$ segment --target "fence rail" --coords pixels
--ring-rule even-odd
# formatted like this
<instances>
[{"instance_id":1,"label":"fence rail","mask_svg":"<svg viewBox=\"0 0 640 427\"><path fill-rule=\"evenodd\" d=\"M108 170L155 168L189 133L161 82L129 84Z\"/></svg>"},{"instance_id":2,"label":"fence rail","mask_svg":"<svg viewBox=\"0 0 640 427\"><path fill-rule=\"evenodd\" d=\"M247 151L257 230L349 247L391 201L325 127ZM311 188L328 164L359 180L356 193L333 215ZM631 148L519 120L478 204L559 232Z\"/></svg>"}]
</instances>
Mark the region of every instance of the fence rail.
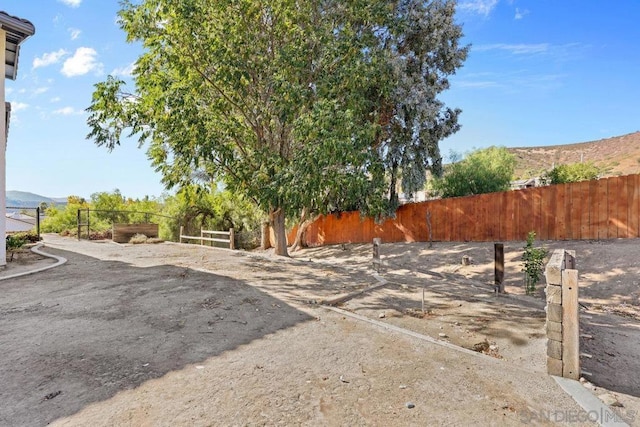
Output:
<instances>
[{"instance_id":1,"label":"fence rail","mask_svg":"<svg viewBox=\"0 0 640 427\"><path fill-rule=\"evenodd\" d=\"M603 179L473 196L443 199L404 205L399 208L395 218L377 224L373 218L362 217L358 211L323 216L310 225L306 232L306 241L309 246L346 243L367 243L378 237L387 242L444 241L504 241L525 240L529 231L535 231L539 240L579 240L640 237L640 174Z\"/></svg>"},{"instance_id":2,"label":"fence rail","mask_svg":"<svg viewBox=\"0 0 640 427\"><path fill-rule=\"evenodd\" d=\"M184 227L180 226L179 242L183 244L183 240L200 240L200 244L203 245L206 241L210 242L225 243L229 244L229 249L235 249L234 239L235 241L234 229L232 228L227 231L221 231L207 230L201 229L200 236L192 236L184 235ZM227 238L211 237L206 237L220 235L228 236Z\"/></svg>"}]
</instances>

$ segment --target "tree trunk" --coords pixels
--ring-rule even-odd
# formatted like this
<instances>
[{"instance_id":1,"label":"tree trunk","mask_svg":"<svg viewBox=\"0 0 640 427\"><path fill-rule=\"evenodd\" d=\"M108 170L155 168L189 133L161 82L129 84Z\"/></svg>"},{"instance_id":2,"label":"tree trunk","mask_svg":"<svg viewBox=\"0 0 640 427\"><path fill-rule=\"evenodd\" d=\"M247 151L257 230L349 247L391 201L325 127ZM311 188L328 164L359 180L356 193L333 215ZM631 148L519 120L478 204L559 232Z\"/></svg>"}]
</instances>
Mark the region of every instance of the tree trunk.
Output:
<instances>
[{"instance_id":1,"label":"tree trunk","mask_svg":"<svg viewBox=\"0 0 640 427\"><path fill-rule=\"evenodd\" d=\"M287 249L287 239L285 223L285 216L284 211L280 208L272 211L270 215L272 225L274 230L275 238L275 253L276 255L288 257L289 255Z\"/></svg>"},{"instance_id":2,"label":"tree trunk","mask_svg":"<svg viewBox=\"0 0 640 427\"><path fill-rule=\"evenodd\" d=\"M397 176L398 166L396 162L393 162L391 169L391 176L389 192L389 204L392 212L396 213L395 212L399 205L399 201L396 187L397 185Z\"/></svg>"},{"instance_id":3,"label":"tree trunk","mask_svg":"<svg viewBox=\"0 0 640 427\"><path fill-rule=\"evenodd\" d=\"M304 239L307 228L321 215L317 215L312 218L308 218L308 212L307 208L303 208L300 220L296 234L295 240L291 247L291 252L297 251L299 248L307 247L305 239Z\"/></svg>"},{"instance_id":4,"label":"tree trunk","mask_svg":"<svg viewBox=\"0 0 640 427\"><path fill-rule=\"evenodd\" d=\"M271 247L270 236L270 225L268 221L262 223L261 228L261 249L264 250L268 249Z\"/></svg>"}]
</instances>

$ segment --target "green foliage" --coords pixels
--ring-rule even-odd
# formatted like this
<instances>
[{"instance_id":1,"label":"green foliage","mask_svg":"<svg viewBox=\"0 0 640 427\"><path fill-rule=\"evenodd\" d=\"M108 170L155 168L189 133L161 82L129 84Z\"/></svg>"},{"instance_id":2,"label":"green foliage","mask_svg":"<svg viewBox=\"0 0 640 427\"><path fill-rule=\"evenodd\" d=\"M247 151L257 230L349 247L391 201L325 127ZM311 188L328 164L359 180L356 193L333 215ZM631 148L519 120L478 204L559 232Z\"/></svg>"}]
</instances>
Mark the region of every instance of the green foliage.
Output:
<instances>
[{"instance_id":1,"label":"green foliage","mask_svg":"<svg viewBox=\"0 0 640 427\"><path fill-rule=\"evenodd\" d=\"M60 233L66 230L72 230L77 229L77 213L78 209L86 209L90 206L85 199L75 196L69 196L67 199L67 203L64 207L50 206L45 210L45 217L41 224L41 231L45 233Z\"/></svg>"},{"instance_id":2,"label":"green foliage","mask_svg":"<svg viewBox=\"0 0 640 427\"><path fill-rule=\"evenodd\" d=\"M27 242L23 237L15 235L10 234L6 236L6 252L10 253L10 257L9 261L13 261L14 252L22 248Z\"/></svg>"},{"instance_id":3,"label":"green foliage","mask_svg":"<svg viewBox=\"0 0 640 427\"><path fill-rule=\"evenodd\" d=\"M559 184L577 182L597 179L601 172L600 169L591 162L586 162L584 163L577 163L560 165L547 172L543 177L544 181L549 184Z\"/></svg>"},{"instance_id":4,"label":"green foliage","mask_svg":"<svg viewBox=\"0 0 640 427\"><path fill-rule=\"evenodd\" d=\"M151 214L160 213L162 206L162 202L145 197L141 200L135 199L125 199L117 189L113 192L99 192L92 194L90 202L76 196L69 196L67 205L63 207L49 206L45 212L45 217L41 224L41 232L65 233L67 235L77 235L77 217L78 209L82 210L81 221L86 222L86 210L91 209L90 224L91 232L95 232L97 237L112 228L114 222L127 223L157 222L158 218ZM125 212L111 212L115 210Z\"/></svg>"},{"instance_id":5,"label":"green foliage","mask_svg":"<svg viewBox=\"0 0 640 427\"><path fill-rule=\"evenodd\" d=\"M175 195L166 197L162 214L172 218L162 217L159 223L159 234L162 239L177 241L180 226L183 226L185 235L199 235L201 229L224 231L234 227L238 248L250 249L254 248L259 244L260 232L260 226L264 219L263 215L254 203L244 197L234 194L228 191L208 191L196 186L189 186L184 188Z\"/></svg>"},{"instance_id":6,"label":"green foliage","mask_svg":"<svg viewBox=\"0 0 640 427\"><path fill-rule=\"evenodd\" d=\"M25 243L36 243L41 240L40 239L38 235L35 231L27 231L23 232L19 232L11 234L15 238L20 239L25 241Z\"/></svg>"},{"instance_id":7,"label":"green foliage","mask_svg":"<svg viewBox=\"0 0 640 427\"><path fill-rule=\"evenodd\" d=\"M466 56L467 49L457 46L462 35L460 26L454 23L455 1L381 0L358 0L349 2L300 0L244 1L180 0L124 1L119 15L121 27L127 34L127 41L141 43L145 50L137 61L134 73L135 91L128 92L124 82L112 77L96 85L89 111L89 138L110 150L120 144L122 136L138 136L140 144L148 144L148 155L167 188L223 182L230 191L245 196L271 217L296 215L303 209L318 213L357 208L370 215L384 213L387 184L401 178L409 190L424 182L424 169L440 164L438 141L457 130L457 110L446 109L436 96L448 87L447 76L454 73ZM278 220L282 227L275 229L279 242L284 232L284 221Z\"/></svg>"},{"instance_id":8,"label":"green foliage","mask_svg":"<svg viewBox=\"0 0 640 427\"><path fill-rule=\"evenodd\" d=\"M6 249L9 251L13 251L22 248L27 242L28 241L24 238L13 234L9 234L6 238Z\"/></svg>"},{"instance_id":9,"label":"green foliage","mask_svg":"<svg viewBox=\"0 0 640 427\"><path fill-rule=\"evenodd\" d=\"M433 176L442 176L442 161L438 142L459 130L458 117L462 110L448 108L436 97L449 87L448 76L454 73L466 58L469 47L460 47L458 43L462 35L461 27L454 23L455 2L405 0L396 3L397 23L391 27L386 44L393 53L388 56L393 72L393 90L383 106L387 106L393 113L384 129L383 159L390 177L389 190L390 203L392 207L397 205L396 187L400 181L403 192L410 195L424 187L429 170Z\"/></svg>"},{"instance_id":10,"label":"green foliage","mask_svg":"<svg viewBox=\"0 0 640 427\"><path fill-rule=\"evenodd\" d=\"M122 211L126 211L125 198L121 195L120 190L116 189L112 192L99 192L91 194L91 209L95 211L92 220L96 220L102 223L110 225L117 223L129 223L128 214Z\"/></svg>"},{"instance_id":11,"label":"green foliage","mask_svg":"<svg viewBox=\"0 0 640 427\"><path fill-rule=\"evenodd\" d=\"M434 179L433 186L433 193L442 197L455 197L503 191L509 190L516 162L515 158L506 148L493 146L488 148L474 151L468 154L462 161L454 162L447 167L443 177Z\"/></svg>"},{"instance_id":12,"label":"green foliage","mask_svg":"<svg viewBox=\"0 0 640 427\"><path fill-rule=\"evenodd\" d=\"M547 256L547 250L543 248L537 248L533 246L534 244L536 233L531 230L528 234L522 257L523 265L523 271L525 274L525 289L527 295L533 295L535 292L535 286L539 283L543 270L545 257Z\"/></svg>"}]
</instances>

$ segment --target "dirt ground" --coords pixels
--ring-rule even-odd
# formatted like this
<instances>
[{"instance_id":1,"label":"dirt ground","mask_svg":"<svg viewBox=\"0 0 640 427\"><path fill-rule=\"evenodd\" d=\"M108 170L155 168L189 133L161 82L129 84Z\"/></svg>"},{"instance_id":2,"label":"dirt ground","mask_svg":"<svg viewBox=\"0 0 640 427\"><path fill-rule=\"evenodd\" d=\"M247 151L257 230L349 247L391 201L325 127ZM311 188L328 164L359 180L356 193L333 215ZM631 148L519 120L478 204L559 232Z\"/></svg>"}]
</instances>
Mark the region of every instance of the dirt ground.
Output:
<instances>
[{"instance_id":1,"label":"dirt ground","mask_svg":"<svg viewBox=\"0 0 640 427\"><path fill-rule=\"evenodd\" d=\"M34 275L0 282L0 333L4 358L0 362L0 425L332 425L553 425L568 414L577 415L580 425L588 425L586 414L544 372L544 300L523 295L518 260L522 245L505 245L507 296L493 295L493 244L398 244L381 246L385 269L376 279L370 267L371 245L353 245L308 249L295 253L292 260L280 260L267 253L251 254L176 244L130 245L78 241L47 235L46 250L69 259L68 264ZM583 351L593 357L582 359L595 395L608 394L618 401L612 410L632 425L640 425L640 380L639 261L634 258L639 240L596 242L565 242L548 246L577 250L581 301L588 309L581 313L581 328L593 338L582 340ZM431 340L385 329L386 324L422 334ZM336 300L341 312L328 310L319 303ZM474 261L468 267L459 264L465 253ZM458 351L434 341L479 351ZM371 323L352 318L351 312L369 318Z\"/></svg>"}]
</instances>

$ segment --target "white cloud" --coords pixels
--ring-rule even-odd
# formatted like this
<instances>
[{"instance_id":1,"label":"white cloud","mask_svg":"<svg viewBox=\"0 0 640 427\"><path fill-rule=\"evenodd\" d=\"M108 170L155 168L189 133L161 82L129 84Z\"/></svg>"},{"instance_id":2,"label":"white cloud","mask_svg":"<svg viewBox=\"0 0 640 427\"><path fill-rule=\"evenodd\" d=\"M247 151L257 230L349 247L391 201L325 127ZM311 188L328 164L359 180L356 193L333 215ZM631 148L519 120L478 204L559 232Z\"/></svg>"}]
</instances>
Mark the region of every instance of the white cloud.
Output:
<instances>
[{"instance_id":1,"label":"white cloud","mask_svg":"<svg viewBox=\"0 0 640 427\"><path fill-rule=\"evenodd\" d=\"M551 46L547 43L527 44L513 44L500 43L496 44L482 45L471 48L476 51L487 51L496 50L505 51L515 55L538 54L548 52Z\"/></svg>"},{"instance_id":2,"label":"white cloud","mask_svg":"<svg viewBox=\"0 0 640 427\"><path fill-rule=\"evenodd\" d=\"M111 74L115 76L126 77L130 77L135 69L135 63L133 62L123 67L114 69L111 73Z\"/></svg>"},{"instance_id":3,"label":"white cloud","mask_svg":"<svg viewBox=\"0 0 640 427\"><path fill-rule=\"evenodd\" d=\"M68 31L70 34L71 40L75 40L80 36L81 32L81 30L76 28L69 28Z\"/></svg>"},{"instance_id":4,"label":"white cloud","mask_svg":"<svg viewBox=\"0 0 640 427\"><path fill-rule=\"evenodd\" d=\"M518 8L516 8L515 16L514 18L515 20L519 20L523 18L528 14L529 14L529 10L521 10Z\"/></svg>"},{"instance_id":5,"label":"white cloud","mask_svg":"<svg viewBox=\"0 0 640 427\"><path fill-rule=\"evenodd\" d=\"M455 83L456 86L463 88L483 89L488 88L493 88L501 86L498 82L489 80L481 81L477 81L463 80Z\"/></svg>"},{"instance_id":6,"label":"white cloud","mask_svg":"<svg viewBox=\"0 0 640 427\"><path fill-rule=\"evenodd\" d=\"M51 52L43 54L40 58L36 57L33 61L33 69L48 66L56 63L60 61L60 60L69 53L65 49L60 49L57 51Z\"/></svg>"},{"instance_id":7,"label":"white cloud","mask_svg":"<svg viewBox=\"0 0 640 427\"><path fill-rule=\"evenodd\" d=\"M64 63L61 71L65 76L70 77L84 75L92 71L98 71L102 70L103 64L96 61L97 53L93 48L81 47L76 50L73 56L67 59Z\"/></svg>"},{"instance_id":8,"label":"white cloud","mask_svg":"<svg viewBox=\"0 0 640 427\"><path fill-rule=\"evenodd\" d=\"M53 111L53 114L60 115L68 116L73 115L80 115L84 114L84 110L77 110L72 107L68 106L57 110Z\"/></svg>"},{"instance_id":9,"label":"white cloud","mask_svg":"<svg viewBox=\"0 0 640 427\"><path fill-rule=\"evenodd\" d=\"M28 108L29 106L28 104L19 102L11 102L11 108L12 112L14 112L24 110Z\"/></svg>"},{"instance_id":10,"label":"white cloud","mask_svg":"<svg viewBox=\"0 0 640 427\"><path fill-rule=\"evenodd\" d=\"M33 90L33 95L39 95L44 93L48 91L50 89L47 87L38 87Z\"/></svg>"},{"instance_id":11,"label":"white cloud","mask_svg":"<svg viewBox=\"0 0 640 427\"><path fill-rule=\"evenodd\" d=\"M83 0L58 0L68 6L75 8L79 7L82 1Z\"/></svg>"},{"instance_id":12,"label":"white cloud","mask_svg":"<svg viewBox=\"0 0 640 427\"><path fill-rule=\"evenodd\" d=\"M481 15L488 16L497 5L499 0L469 0L459 4L458 8L464 11L473 12Z\"/></svg>"},{"instance_id":13,"label":"white cloud","mask_svg":"<svg viewBox=\"0 0 640 427\"><path fill-rule=\"evenodd\" d=\"M54 97L50 99L51 104L52 103L55 103L61 101L61 98L59 97Z\"/></svg>"},{"instance_id":14,"label":"white cloud","mask_svg":"<svg viewBox=\"0 0 640 427\"><path fill-rule=\"evenodd\" d=\"M476 90L490 89L503 91L507 93L522 93L525 91L547 92L556 90L563 85L568 76L563 74L536 74L525 70L509 72L494 72L464 75L460 80L453 81L452 86L457 86L463 89Z\"/></svg>"}]
</instances>

